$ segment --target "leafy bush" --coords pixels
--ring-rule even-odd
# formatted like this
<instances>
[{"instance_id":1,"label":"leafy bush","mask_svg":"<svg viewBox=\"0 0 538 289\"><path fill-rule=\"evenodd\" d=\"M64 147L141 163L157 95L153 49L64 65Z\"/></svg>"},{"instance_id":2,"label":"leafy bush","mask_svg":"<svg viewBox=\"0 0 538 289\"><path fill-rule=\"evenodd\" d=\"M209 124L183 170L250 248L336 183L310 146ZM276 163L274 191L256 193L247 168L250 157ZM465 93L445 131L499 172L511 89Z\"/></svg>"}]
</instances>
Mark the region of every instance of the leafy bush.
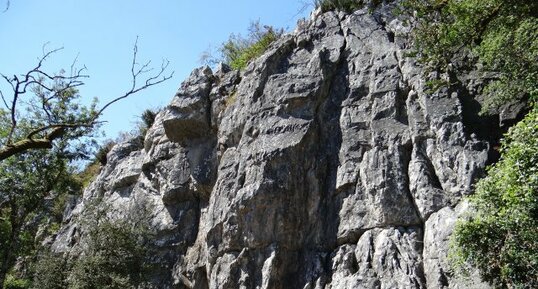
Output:
<instances>
[{"instance_id":1,"label":"leafy bush","mask_svg":"<svg viewBox=\"0 0 538 289\"><path fill-rule=\"evenodd\" d=\"M81 191L89 185L95 178L99 173L101 169L101 164L100 160L97 159L97 154L96 156L96 160L93 161L86 165L83 170L76 175L77 178L81 185ZM61 211L62 213L65 206L61 207ZM102 159L102 155L98 156ZM106 159L106 154L103 153L105 157Z\"/></svg>"},{"instance_id":2,"label":"leafy bush","mask_svg":"<svg viewBox=\"0 0 538 289\"><path fill-rule=\"evenodd\" d=\"M12 275L8 275L5 281L4 282L3 288L6 289L26 289L30 288L31 284L29 280L25 279L19 279L15 277Z\"/></svg>"},{"instance_id":3,"label":"leafy bush","mask_svg":"<svg viewBox=\"0 0 538 289\"><path fill-rule=\"evenodd\" d=\"M381 1L376 1L354 0L315 0L314 3L316 8L321 8L321 12L334 11L342 11L350 13L356 10L363 8L367 3L371 2L375 5Z\"/></svg>"},{"instance_id":4,"label":"leafy bush","mask_svg":"<svg viewBox=\"0 0 538 289\"><path fill-rule=\"evenodd\" d=\"M502 158L498 163L489 168L487 177L478 182L475 195L469 199L476 213L457 224L454 235L455 253L460 262L467 262L479 269L484 280L494 283L503 288L538 288L538 136L538 105L524 119L508 132L502 146Z\"/></svg>"},{"instance_id":5,"label":"leafy bush","mask_svg":"<svg viewBox=\"0 0 538 289\"><path fill-rule=\"evenodd\" d=\"M33 275L35 288L48 289L59 289L68 288L72 289L115 288L138 288L144 285L148 274L152 273L153 267L148 261L151 256L149 241L153 235L149 227L147 208L140 206L135 207L136 214L130 214L124 219L112 219L108 214L111 208L96 200L87 206L81 218L81 225L84 231L82 241L79 245L81 250L80 255L68 258L64 256L52 253L48 253L41 255L35 266Z\"/></svg>"},{"instance_id":6,"label":"leafy bush","mask_svg":"<svg viewBox=\"0 0 538 289\"><path fill-rule=\"evenodd\" d=\"M454 56L465 54L477 59L487 69L498 73L497 78L488 85L483 93L487 96L483 113L510 101L530 97L532 102L538 100L538 31L538 1L512 0L404 0L402 11L409 14L417 19L413 34L415 53L423 63L429 65L431 69L445 72L453 61Z\"/></svg>"},{"instance_id":7,"label":"leafy bush","mask_svg":"<svg viewBox=\"0 0 538 289\"><path fill-rule=\"evenodd\" d=\"M140 121L137 126L138 126L139 134L142 138L145 138L145 136L148 130L152 126L159 111L158 109L148 109L144 110L140 117Z\"/></svg>"},{"instance_id":8,"label":"leafy bush","mask_svg":"<svg viewBox=\"0 0 538 289\"><path fill-rule=\"evenodd\" d=\"M201 60L204 63L212 65L222 62L228 64L231 68L239 70L245 68L249 61L258 57L264 53L274 41L280 38L283 33L283 30L279 30L269 26L262 26L258 21L250 24L248 37L244 37L239 34L231 34L226 42L223 43L219 49L220 57L213 57L211 51L207 51L202 55Z\"/></svg>"},{"instance_id":9,"label":"leafy bush","mask_svg":"<svg viewBox=\"0 0 538 289\"><path fill-rule=\"evenodd\" d=\"M67 276L69 267L63 255L50 252L46 252L38 257L38 261L34 264L33 269L33 289L60 289L67 288Z\"/></svg>"},{"instance_id":10,"label":"leafy bush","mask_svg":"<svg viewBox=\"0 0 538 289\"><path fill-rule=\"evenodd\" d=\"M91 229L89 233L88 247L75 263L70 272L69 280L70 288L134 288L143 280L145 248L138 243L140 236L128 225L121 222L113 222L108 220L101 223L96 227Z\"/></svg>"},{"instance_id":11,"label":"leafy bush","mask_svg":"<svg viewBox=\"0 0 538 289\"><path fill-rule=\"evenodd\" d=\"M84 250L81 255L74 262L68 277L69 287L74 289L97 288L135 288L143 283L146 277L153 267L147 262L151 254L149 242L153 234L150 229L148 208L139 204L124 219L114 219L110 217L111 208L98 200L87 206L83 219L83 226L86 230L83 246Z\"/></svg>"},{"instance_id":12,"label":"leafy bush","mask_svg":"<svg viewBox=\"0 0 538 289\"><path fill-rule=\"evenodd\" d=\"M155 120L156 116L158 112L157 110L147 109L142 113L141 118L146 128L150 128L153 124Z\"/></svg>"}]
</instances>

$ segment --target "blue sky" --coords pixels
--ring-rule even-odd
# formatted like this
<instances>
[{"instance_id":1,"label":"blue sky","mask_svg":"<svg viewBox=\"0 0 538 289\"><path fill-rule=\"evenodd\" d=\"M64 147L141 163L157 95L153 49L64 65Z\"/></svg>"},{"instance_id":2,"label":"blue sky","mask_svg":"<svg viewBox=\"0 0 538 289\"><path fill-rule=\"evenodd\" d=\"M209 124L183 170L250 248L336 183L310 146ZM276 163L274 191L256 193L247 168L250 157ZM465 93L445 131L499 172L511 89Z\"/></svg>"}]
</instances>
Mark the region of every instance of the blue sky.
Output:
<instances>
[{"instance_id":1,"label":"blue sky","mask_svg":"<svg viewBox=\"0 0 538 289\"><path fill-rule=\"evenodd\" d=\"M9 9L0 15L0 37L2 45L0 56L0 72L9 75L24 73L35 65L45 43L48 49L65 48L51 57L44 67L48 72L55 72L62 68L68 68L78 54L78 63L87 67L86 73L91 76L80 89L81 94L87 101L96 96L102 104L128 90L130 83L130 66L133 45L138 35L139 61L152 60L153 66L159 68L162 59L169 59L171 71L175 71L174 78L156 87L151 88L114 105L106 111L102 119L109 122L102 127L108 138L115 138L120 131L130 131L133 127L138 115L146 108L162 107L169 103L180 84L194 68L200 66L200 54L210 46L215 47L227 39L232 32L245 34L250 22L258 20L263 24L293 30L297 20L308 15L312 7L301 10L310 0L273 0L269 1L241 0L208 0L204 1L188 0L107 0L81 1L69 0L11 0ZM0 0L3 7L6 0Z\"/></svg>"}]
</instances>

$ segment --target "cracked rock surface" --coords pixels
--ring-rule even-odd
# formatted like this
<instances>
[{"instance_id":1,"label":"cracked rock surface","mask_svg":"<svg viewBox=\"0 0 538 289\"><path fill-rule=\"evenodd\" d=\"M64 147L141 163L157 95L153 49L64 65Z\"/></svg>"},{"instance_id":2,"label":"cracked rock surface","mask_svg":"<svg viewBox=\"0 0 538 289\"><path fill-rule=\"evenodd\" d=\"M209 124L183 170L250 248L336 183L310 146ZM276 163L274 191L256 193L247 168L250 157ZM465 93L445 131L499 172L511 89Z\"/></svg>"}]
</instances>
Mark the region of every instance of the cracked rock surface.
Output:
<instances>
[{"instance_id":1,"label":"cracked rock surface","mask_svg":"<svg viewBox=\"0 0 538 289\"><path fill-rule=\"evenodd\" d=\"M196 69L182 85L169 106L157 116L142 145L137 146L127 142L116 146L108 155L109 161L70 216L54 244L56 250L67 250L78 242L76 215L83 211L88 200L99 197L112 204L112 213L122 217L137 201L152 205L151 221L158 232L155 243L159 248L158 261L167 268L154 282L158 288L331 288L489 288L473 275L464 280L453 273L447 260L449 238L457 215L462 211L461 198L472 192L472 185L482 174L491 154L491 144L467 124L484 120L470 118L462 97L474 98L464 85L446 88L434 94L427 93L422 71L414 59L408 57L407 27L391 14L393 6L385 5L371 13L364 9L351 14L330 12L316 16L276 42L269 50L240 73L221 65L215 73L207 67Z\"/></svg>"}]
</instances>

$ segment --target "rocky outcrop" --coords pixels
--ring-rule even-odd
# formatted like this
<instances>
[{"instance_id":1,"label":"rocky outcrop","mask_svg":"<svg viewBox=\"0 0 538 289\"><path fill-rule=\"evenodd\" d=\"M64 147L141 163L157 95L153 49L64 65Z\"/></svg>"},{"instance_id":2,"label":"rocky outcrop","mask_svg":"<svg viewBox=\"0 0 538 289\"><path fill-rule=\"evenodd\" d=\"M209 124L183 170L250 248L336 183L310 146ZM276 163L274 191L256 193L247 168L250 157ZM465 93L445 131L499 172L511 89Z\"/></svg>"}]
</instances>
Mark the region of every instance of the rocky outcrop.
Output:
<instances>
[{"instance_id":1,"label":"rocky outcrop","mask_svg":"<svg viewBox=\"0 0 538 289\"><path fill-rule=\"evenodd\" d=\"M473 184L483 173L492 151L490 141L475 129L483 126L498 128L498 124L479 117L464 105L475 97L469 86L481 85L462 77L458 84L435 93L427 93L422 68L408 55L407 27L391 13L394 3L370 12L366 9L350 14L330 12L316 16L276 42L269 50L240 73L221 66L214 73L207 67L194 70L148 132L142 149L129 142L116 146L108 155L109 161L75 210L55 242L55 250L68 250L78 239L76 217L92 198L102 197L120 218L139 201L151 205L152 213L148 216L157 232L158 259L166 269L155 285L163 288L488 288L474 275L464 279L453 273L447 260L448 242L456 217L462 210L461 197L471 193Z\"/></svg>"}]
</instances>

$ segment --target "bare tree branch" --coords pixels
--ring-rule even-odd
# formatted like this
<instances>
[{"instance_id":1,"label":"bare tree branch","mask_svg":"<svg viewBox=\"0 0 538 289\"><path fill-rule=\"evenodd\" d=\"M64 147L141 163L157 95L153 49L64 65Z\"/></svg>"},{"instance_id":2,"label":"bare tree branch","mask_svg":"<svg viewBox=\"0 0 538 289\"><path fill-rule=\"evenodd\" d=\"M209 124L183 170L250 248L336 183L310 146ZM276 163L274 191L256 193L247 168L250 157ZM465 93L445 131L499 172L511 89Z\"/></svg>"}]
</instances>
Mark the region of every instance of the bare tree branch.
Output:
<instances>
[{"instance_id":1,"label":"bare tree branch","mask_svg":"<svg viewBox=\"0 0 538 289\"><path fill-rule=\"evenodd\" d=\"M51 149L55 140L64 137L74 137L66 136L66 132L82 128L90 129L103 122L98 120L108 107L117 102L152 86L159 84L173 77L174 72L166 73L170 61L163 60L160 69L146 78L143 82L139 84L141 77L153 71L150 60L142 64L137 63L138 49L138 36L133 47L133 56L131 64L131 85L128 91L108 102L100 109L90 111L92 117L72 122L68 121L61 121L61 117L56 116L50 103L61 102L63 93L84 84L83 79L90 76L83 74L87 67L76 68L77 56L71 65L68 77L62 74L52 75L42 70L43 63L53 54L64 48L59 48L48 51L43 47L43 56L38 59L37 65L19 78L15 74L12 79L2 74L2 78L9 83L13 91L11 98L6 98L0 90L0 95L5 106L10 112L10 119L11 123L8 135L3 147L0 147L0 161L13 155L33 149ZM15 134L19 135L17 123L19 104L29 89L36 89L34 102L22 102L23 106L39 109L44 116L45 123L35 127L21 139L15 140ZM59 88L57 83L62 83Z\"/></svg>"},{"instance_id":2,"label":"bare tree branch","mask_svg":"<svg viewBox=\"0 0 538 289\"><path fill-rule=\"evenodd\" d=\"M136 60L137 60L138 47L137 43L139 38L137 36L133 49L133 56L131 68L131 86L130 90L126 92L121 96L114 99L106 104L98 111L96 115L96 119L111 105L116 102L140 91L150 87L161 83L173 77L174 72L173 71L169 74L165 74L166 69L168 68L169 62L168 60L163 60L161 67L158 73L153 76L149 77L141 87L137 87L137 78L141 75L145 73L149 72L153 69L147 69L151 61L146 62L145 64L141 65L139 69L136 69L137 64Z\"/></svg>"}]
</instances>

